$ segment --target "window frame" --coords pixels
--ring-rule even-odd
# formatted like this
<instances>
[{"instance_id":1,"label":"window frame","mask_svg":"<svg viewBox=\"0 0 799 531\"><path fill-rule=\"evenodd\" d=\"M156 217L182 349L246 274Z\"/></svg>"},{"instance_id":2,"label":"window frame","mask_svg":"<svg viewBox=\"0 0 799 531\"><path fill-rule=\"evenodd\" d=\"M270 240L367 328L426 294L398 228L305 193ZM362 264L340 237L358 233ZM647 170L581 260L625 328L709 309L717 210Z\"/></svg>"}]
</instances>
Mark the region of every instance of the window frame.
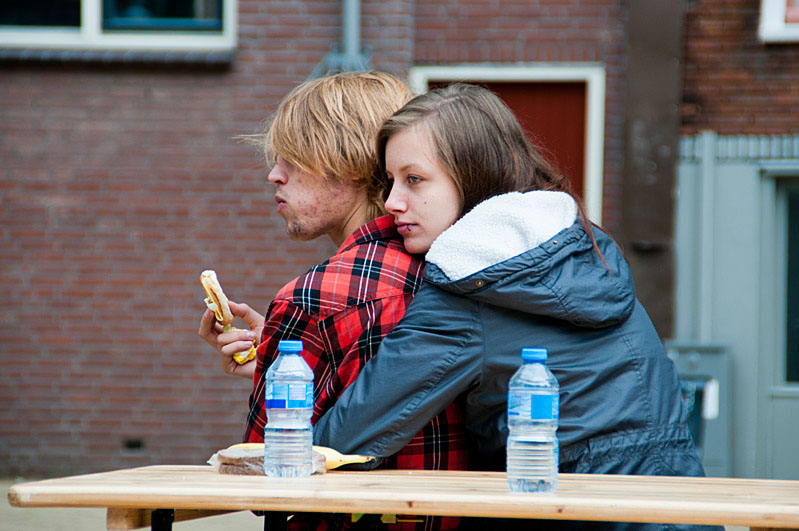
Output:
<instances>
[{"instance_id":1,"label":"window frame","mask_svg":"<svg viewBox=\"0 0 799 531\"><path fill-rule=\"evenodd\" d=\"M758 31L759 38L764 42L768 43L791 42L799 42L799 12L799 8L789 5L790 0L761 0L760 15L760 21Z\"/></svg>"},{"instance_id":2,"label":"window frame","mask_svg":"<svg viewBox=\"0 0 799 531\"><path fill-rule=\"evenodd\" d=\"M787 381L787 311L788 207L788 191L799 189L799 160L788 155L784 160L760 161L757 165L761 179L763 192L760 201L761 221L760 239L764 244L759 254L764 258L760 263L763 269L760 282L760 303L763 313L760 348L765 354L761 384L765 386L769 399L799 399L799 382Z\"/></svg>"},{"instance_id":3,"label":"window frame","mask_svg":"<svg viewBox=\"0 0 799 531\"><path fill-rule=\"evenodd\" d=\"M775 213L777 230L776 235L776 265L779 275L776 280L779 297L778 318L778 334L779 355L776 361L774 385L784 393L790 389L794 397L799 396L799 380L788 380L788 341L787 337L788 327L788 274L789 244L788 236L789 210L789 193L799 191L799 169L794 168L792 174L784 176L778 175L776 186L776 204Z\"/></svg>"},{"instance_id":4,"label":"window frame","mask_svg":"<svg viewBox=\"0 0 799 531\"><path fill-rule=\"evenodd\" d=\"M223 0L221 31L137 30L104 30L102 16L103 0L81 0L81 27L40 27L0 26L0 49L124 52L202 52L215 53L235 51L237 40L237 0Z\"/></svg>"}]
</instances>

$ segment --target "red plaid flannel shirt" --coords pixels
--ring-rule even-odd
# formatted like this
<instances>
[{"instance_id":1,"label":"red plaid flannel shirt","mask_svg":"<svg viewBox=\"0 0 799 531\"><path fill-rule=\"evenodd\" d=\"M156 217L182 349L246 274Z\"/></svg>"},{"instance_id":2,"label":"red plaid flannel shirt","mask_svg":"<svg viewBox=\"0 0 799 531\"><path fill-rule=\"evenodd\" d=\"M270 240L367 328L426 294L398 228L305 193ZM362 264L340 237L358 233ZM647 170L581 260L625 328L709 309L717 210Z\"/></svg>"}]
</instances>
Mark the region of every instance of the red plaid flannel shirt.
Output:
<instances>
[{"instance_id":1,"label":"red plaid flannel shirt","mask_svg":"<svg viewBox=\"0 0 799 531\"><path fill-rule=\"evenodd\" d=\"M303 356L315 374L315 401L312 422L316 422L335 402L347 386L353 382L363 367L377 352L380 342L398 323L421 283L423 264L405 251L391 216L384 216L362 226L346 239L335 255L325 262L314 267L282 288L270 305L257 354L257 361L244 440L248 442L262 442L266 416L264 408L264 374L278 353L278 342L283 339L303 340ZM439 470L467 468L466 440L460 404L455 402L435 417L404 449L385 461L386 468ZM455 529L459 519L444 517L406 517L398 516L398 520L418 520L414 523L390 525L388 529Z\"/></svg>"}]
</instances>

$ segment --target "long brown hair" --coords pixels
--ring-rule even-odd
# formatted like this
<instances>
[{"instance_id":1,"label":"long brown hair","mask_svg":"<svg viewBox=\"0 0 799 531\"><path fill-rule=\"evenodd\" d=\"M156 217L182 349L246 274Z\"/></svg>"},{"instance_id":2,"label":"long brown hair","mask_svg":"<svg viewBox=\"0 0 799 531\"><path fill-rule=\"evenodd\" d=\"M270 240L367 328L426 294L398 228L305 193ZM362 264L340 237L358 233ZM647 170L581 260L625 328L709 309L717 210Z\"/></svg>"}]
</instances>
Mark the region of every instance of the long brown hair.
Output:
<instances>
[{"instance_id":1,"label":"long brown hair","mask_svg":"<svg viewBox=\"0 0 799 531\"><path fill-rule=\"evenodd\" d=\"M582 201L574 194L569 179L554 168L541 154L541 150L531 142L514 114L498 96L486 88L475 85L458 83L417 96L386 120L377 133L376 144L378 163L382 171L377 187L382 186L383 193L387 195L389 183L385 176L385 156L387 141L395 134L411 127L423 125L430 134L438 160L455 183L461 197L462 207L459 217L469 212L474 206L493 196L515 191L524 192L538 190L567 192L575 201L581 222L600 256Z\"/></svg>"}]
</instances>

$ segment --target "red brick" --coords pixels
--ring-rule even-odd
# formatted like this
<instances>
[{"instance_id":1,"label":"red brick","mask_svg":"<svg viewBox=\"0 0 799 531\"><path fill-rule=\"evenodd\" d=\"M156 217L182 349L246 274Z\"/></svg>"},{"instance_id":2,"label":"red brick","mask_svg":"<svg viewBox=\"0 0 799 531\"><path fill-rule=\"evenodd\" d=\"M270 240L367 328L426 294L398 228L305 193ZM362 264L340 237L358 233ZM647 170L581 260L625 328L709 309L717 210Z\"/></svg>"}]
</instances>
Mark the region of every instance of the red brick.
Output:
<instances>
[{"instance_id":1,"label":"red brick","mask_svg":"<svg viewBox=\"0 0 799 531\"><path fill-rule=\"evenodd\" d=\"M686 134L709 129L721 134L782 134L795 133L799 110L789 95L799 81L799 49L794 45L764 45L758 41L756 33L759 15L758 4L747 0L730 0L721 5L711 0L701 0L687 9L685 27L686 41L685 45L683 91L691 97L684 104L685 111L682 132Z\"/></svg>"}]
</instances>

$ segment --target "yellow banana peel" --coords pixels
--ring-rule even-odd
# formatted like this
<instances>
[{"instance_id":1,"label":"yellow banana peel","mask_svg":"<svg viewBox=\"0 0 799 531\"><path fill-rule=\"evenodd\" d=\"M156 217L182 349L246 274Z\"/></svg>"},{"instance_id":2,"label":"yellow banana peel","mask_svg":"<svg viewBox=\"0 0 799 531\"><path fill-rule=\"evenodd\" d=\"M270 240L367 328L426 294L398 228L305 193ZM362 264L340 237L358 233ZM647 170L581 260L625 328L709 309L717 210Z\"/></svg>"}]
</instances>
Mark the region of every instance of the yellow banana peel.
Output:
<instances>
[{"instance_id":1,"label":"yellow banana peel","mask_svg":"<svg viewBox=\"0 0 799 531\"><path fill-rule=\"evenodd\" d=\"M372 456L369 456L353 454L343 454L332 448L321 446L313 446L313 450L325 456L326 460L326 469L331 470L348 464L363 463L376 459Z\"/></svg>"},{"instance_id":2,"label":"yellow banana peel","mask_svg":"<svg viewBox=\"0 0 799 531\"><path fill-rule=\"evenodd\" d=\"M248 362L256 357L256 350L254 345L251 345L248 351L244 351L237 353L232 356L237 363L241 365ZM224 325L223 330L224 332L235 331L241 331L244 329L236 328L229 324L228 325Z\"/></svg>"},{"instance_id":3,"label":"yellow banana peel","mask_svg":"<svg viewBox=\"0 0 799 531\"><path fill-rule=\"evenodd\" d=\"M369 456L353 454L343 454L332 448L313 445L313 450L325 456L326 460L326 469L330 470L338 468L344 465L368 462L375 459L373 456ZM229 447L229 449L236 448L247 450L254 450L263 449L264 443L239 443Z\"/></svg>"}]
</instances>

